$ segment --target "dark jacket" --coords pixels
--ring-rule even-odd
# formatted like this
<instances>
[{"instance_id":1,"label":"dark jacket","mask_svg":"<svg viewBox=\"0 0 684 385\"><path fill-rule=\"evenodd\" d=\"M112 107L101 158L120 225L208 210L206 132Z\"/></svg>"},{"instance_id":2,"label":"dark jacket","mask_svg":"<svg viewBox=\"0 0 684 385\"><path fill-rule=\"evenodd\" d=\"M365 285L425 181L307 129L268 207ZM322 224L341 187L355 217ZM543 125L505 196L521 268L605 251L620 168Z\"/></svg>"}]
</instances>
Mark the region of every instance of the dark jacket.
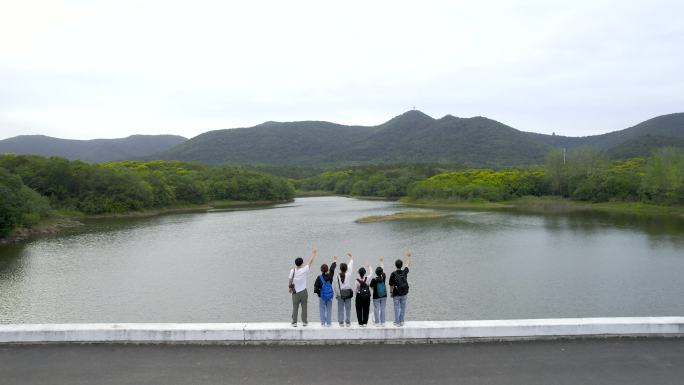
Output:
<instances>
[{"instance_id":1,"label":"dark jacket","mask_svg":"<svg viewBox=\"0 0 684 385\"><path fill-rule=\"evenodd\" d=\"M336 266L336 262L333 262L329 269L328 273L324 276L325 280L332 284L333 280L334 273ZM322 273L318 275L314 284L314 291L318 296L320 299L321 293L322 283L320 278Z\"/></svg>"},{"instance_id":2,"label":"dark jacket","mask_svg":"<svg viewBox=\"0 0 684 385\"><path fill-rule=\"evenodd\" d=\"M395 295L399 295L398 290L396 286L397 277L396 276L400 274L404 275L404 279L405 277L408 283L408 281L407 276L409 272L409 268L405 266L402 270L398 269L393 272L392 273L389 280L389 285L394 288L392 290L392 294Z\"/></svg>"}]
</instances>

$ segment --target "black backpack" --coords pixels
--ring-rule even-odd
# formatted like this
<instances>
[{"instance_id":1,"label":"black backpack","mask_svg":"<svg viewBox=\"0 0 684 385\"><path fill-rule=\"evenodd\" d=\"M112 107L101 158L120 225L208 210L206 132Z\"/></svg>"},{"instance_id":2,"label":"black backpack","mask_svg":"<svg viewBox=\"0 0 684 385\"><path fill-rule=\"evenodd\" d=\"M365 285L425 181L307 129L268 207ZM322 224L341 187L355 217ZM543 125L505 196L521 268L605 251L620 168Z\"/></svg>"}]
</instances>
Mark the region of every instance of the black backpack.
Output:
<instances>
[{"instance_id":1,"label":"black backpack","mask_svg":"<svg viewBox=\"0 0 684 385\"><path fill-rule=\"evenodd\" d=\"M403 296L408 294L409 290L409 285L407 280L406 273L403 271L396 271L395 274L395 281L396 295Z\"/></svg>"},{"instance_id":2,"label":"black backpack","mask_svg":"<svg viewBox=\"0 0 684 385\"><path fill-rule=\"evenodd\" d=\"M360 284L359 291L357 295L357 300L363 300L370 299L371 295L371 293L368 284L364 281L366 280L357 279L357 280Z\"/></svg>"}]
</instances>

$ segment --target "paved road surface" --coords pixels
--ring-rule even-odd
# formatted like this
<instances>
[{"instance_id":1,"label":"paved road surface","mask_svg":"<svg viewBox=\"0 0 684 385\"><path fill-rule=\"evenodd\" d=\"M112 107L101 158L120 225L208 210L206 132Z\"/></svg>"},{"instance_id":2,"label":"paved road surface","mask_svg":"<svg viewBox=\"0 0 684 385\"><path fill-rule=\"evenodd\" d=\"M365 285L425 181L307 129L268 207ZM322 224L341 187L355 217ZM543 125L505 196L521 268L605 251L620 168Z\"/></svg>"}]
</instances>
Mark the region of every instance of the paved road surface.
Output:
<instances>
[{"instance_id":1,"label":"paved road surface","mask_svg":"<svg viewBox=\"0 0 684 385\"><path fill-rule=\"evenodd\" d=\"M281 346L117 345L0 345L0 385L22 384L167 384L325 384L364 385L387 384L546 384L647 384L684 384L684 339L596 339L588 340L416 345Z\"/></svg>"}]
</instances>

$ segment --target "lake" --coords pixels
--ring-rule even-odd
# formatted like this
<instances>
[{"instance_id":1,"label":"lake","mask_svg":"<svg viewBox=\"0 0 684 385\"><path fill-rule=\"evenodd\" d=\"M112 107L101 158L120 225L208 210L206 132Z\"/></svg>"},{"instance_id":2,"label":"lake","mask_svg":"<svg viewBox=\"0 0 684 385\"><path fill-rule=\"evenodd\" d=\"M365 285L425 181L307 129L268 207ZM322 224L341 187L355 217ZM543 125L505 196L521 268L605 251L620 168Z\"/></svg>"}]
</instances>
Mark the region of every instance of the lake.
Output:
<instances>
[{"instance_id":1,"label":"lake","mask_svg":"<svg viewBox=\"0 0 684 385\"><path fill-rule=\"evenodd\" d=\"M371 262L376 267L378 256L385 255L387 270L408 247L414 252L407 320L499 319L602 316L684 316L684 221L674 218L582 213L558 215L527 214L501 210L447 210L447 218L362 224L353 221L363 216L387 214L407 209L397 202L359 200L340 197L299 198L293 203L258 209L218 210L205 213L186 213L134 219L88 220L87 225L20 245L0 247L0 323L139 322L208 322L289 321L291 302L287 289L288 272L296 255L306 259L313 243L320 249L309 279L310 321L318 321L318 300L313 293L313 282L321 262L330 264L333 254L346 262L346 250L356 255L356 268Z\"/></svg>"}]
</instances>

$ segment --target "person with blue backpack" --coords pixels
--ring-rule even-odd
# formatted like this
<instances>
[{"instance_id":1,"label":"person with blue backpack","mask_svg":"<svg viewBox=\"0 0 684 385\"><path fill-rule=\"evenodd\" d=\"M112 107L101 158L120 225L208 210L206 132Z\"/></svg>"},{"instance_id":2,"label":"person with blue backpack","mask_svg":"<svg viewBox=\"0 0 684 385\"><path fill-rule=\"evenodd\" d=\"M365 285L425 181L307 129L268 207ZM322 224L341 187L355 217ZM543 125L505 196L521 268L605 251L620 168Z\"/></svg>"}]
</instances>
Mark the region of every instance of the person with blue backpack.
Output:
<instances>
[{"instance_id":1,"label":"person with blue backpack","mask_svg":"<svg viewBox=\"0 0 684 385\"><path fill-rule=\"evenodd\" d=\"M372 271L370 286L373 291L373 297L374 323L377 326L384 326L386 318L385 316L386 312L387 291L386 280L386 275L384 272L384 257L379 257L380 265L373 271L370 265L368 269Z\"/></svg>"},{"instance_id":2,"label":"person with blue backpack","mask_svg":"<svg viewBox=\"0 0 684 385\"><path fill-rule=\"evenodd\" d=\"M327 263L320 266L321 273L316 280L314 287L314 291L319 297L319 309L321 325L323 326L330 327L332 318L332 305L334 294L333 286L332 285L334 273L337 263L337 257L333 256L333 263L328 267Z\"/></svg>"}]
</instances>

